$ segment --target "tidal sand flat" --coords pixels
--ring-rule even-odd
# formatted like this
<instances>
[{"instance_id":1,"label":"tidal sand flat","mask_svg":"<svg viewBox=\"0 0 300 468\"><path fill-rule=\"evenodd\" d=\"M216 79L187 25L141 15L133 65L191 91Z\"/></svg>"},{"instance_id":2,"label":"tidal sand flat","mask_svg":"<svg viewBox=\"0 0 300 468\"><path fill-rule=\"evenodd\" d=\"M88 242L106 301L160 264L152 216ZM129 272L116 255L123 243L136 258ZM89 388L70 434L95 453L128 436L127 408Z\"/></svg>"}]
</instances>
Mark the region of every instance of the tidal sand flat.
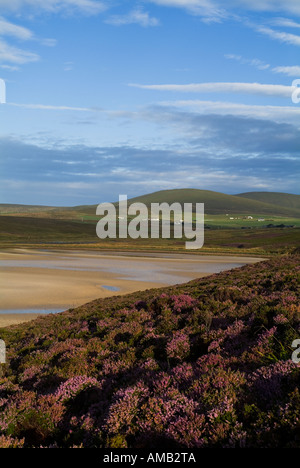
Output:
<instances>
[{"instance_id":1,"label":"tidal sand flat","mask_svg":"<svg viewBox=\"0 0 300 468\"><path fill-rule=\"evenodd\" d=\"M24 322L35 317L48 310L64 310L81 305L98 298L113 296L158 287L173 285L186 282L190 280L251 263L255 263L264 259L258 258L172 254L138 255L123 253L116 254L81 251L42 251L22 249L16 249L9 251L0 251L0 326L7 326L11 324Z\"/></svg>"}]
</instances>

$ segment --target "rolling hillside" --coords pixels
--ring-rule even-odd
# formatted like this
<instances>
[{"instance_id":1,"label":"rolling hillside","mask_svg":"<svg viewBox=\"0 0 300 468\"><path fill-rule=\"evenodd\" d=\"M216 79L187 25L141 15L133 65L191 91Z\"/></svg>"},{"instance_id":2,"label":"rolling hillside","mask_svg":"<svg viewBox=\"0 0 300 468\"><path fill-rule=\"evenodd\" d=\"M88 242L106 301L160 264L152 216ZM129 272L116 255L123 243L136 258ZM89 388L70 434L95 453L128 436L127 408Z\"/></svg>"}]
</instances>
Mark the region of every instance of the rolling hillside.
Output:
<instances>
[{"instance_id":1,"label":"rolling hillside","mask_svg":"<svg viewBox=\"0 0 300 468\"><path fill-rule=\"evenodd\" d=\"M237 197L245 198L250 200L254 200L275 205L279 207L289 208L294 209L300 211L300 195L290 194L286 193L272 192L249 192L245 193L237 194Z\"/></svg>"},{"instance_id":2,"label":"rolling hillside","mask_svg":"<svg viewBox=\"0 0 300 468\"><path fill-rule=\"evenodd\" d=\"M170 190L160 191L130 199L130 202L140 202L149 205L152 203L160 203L164 202L171 203L175 202L184 203L205 203L205 213L210 214L249 214L283 216L300 217L300 209L286 205L278 203L274 204L258 200L250 199L246 197L241 197L234 195L229 195L217 192L204 190L192 189L179 189L175 190ZM289 194L278 194L278 198L283 197Z\"/></svg>"},{"instance_id":3,"label":"rolling hillside","mask_svg":"<svg viewBox=\"0 0 300 468\"><path fill-rule=\"evenodd\" d=\"M27 214L38 213L43 212L47 212L51 211L55 209L55 207L46 206L38 205L33 205L13 204L0 204L0 214L3 215L7 215L22 214L20 213Z\"/></svg>"},{"instance_id":4,"label":"rolling hillside","mask_svg":"<svg viewBox=\"0 0 300 468\"><path fill-rule=\"evenodd\" d=\"M96 211L96 205L87 205L71 207L56 207L50 206L28 205L0 204L0 216L12 216L25 217L38 218L61 219L70 220L79 219L84 216L90 216L95 215Z\"/></svg>"}]
</instances>

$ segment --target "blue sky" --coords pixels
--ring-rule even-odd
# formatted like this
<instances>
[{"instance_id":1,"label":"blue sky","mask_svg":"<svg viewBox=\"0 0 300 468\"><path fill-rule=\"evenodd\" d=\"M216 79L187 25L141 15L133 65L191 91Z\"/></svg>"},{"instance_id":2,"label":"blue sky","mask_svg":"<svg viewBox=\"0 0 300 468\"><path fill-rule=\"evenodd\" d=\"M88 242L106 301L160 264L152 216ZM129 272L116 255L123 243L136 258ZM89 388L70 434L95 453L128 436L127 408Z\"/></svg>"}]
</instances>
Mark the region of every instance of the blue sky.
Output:
<instances>
[{"instance_id":1,"label":"blue sky","mask_svg":"<svg viewBox=\"0 0 300 468\"><path fill-rule=\"evenodd\" d=\"M0 78L6 82L6 104L0 104L0 202L69 206L118 200L119 194L126 194L130 197L165 189L197 188L233 194L248 191L277 191L299 194L300 104L292 101L292 92L298 96L294 81L300 78L300 2L296 0L78 0L0 0Z\"/></svg>"}]
</instances>

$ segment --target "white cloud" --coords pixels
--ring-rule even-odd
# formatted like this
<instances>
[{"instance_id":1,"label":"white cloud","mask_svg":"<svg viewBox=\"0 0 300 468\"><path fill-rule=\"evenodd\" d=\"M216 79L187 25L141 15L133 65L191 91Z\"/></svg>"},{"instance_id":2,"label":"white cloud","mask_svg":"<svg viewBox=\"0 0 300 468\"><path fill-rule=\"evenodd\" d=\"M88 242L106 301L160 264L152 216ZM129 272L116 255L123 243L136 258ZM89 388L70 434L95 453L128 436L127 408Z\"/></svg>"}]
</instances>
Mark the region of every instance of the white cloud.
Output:
<instances>
[{"instance_id":1,"label":"white cloud","mask_svg":"<svg viewBox=\"0 0 300 468\"><path fill-rule=\"evenodd\" d=\"M4 64L11 63L19 65L31 62L35 62L39 60L39 56L37 54L17 48L8 44L4 41L0 39L0 62L4 62Z\"/></svg>"},{"instance_id":2,"label":"white cloud","mask_svg":"<svg viewBox=\"0 0 300 468\"><path fill-rule=\"evenodd\" d=\"M90 112L95 111L94 109L90 108L77 107L61 106L57 106L38 104L25 104L9 103L8 105L27 109L40 110L61 111L69 111L86 112Z\"/></svg>"},{"instance_id":3,"label":"white cloud","mask_svg":"<svg viewBox=\"0 0 300 468\"><path fill-rule=\"evenodd\" d=\"M19 69L19 67L18 66L6 65L1 65L1 68L9 71L18 71Z\"/></svg>"},{"instance_id":4,"label":"white cloud","mask_svg":"<svg viewBox=\"0 0 300 468\"><path fill-rule=\"evenodd\" d=\"M33 38L33 33L28 29L24 27L16 25L7 21L2 17L0 17L0 36L12 36L18 39L24 40L28 40Z\"/></svg>"},{"instance_id":5,"label":"white cloud","mask_svg":"<svg viewBox=\"0 0 300 468\"><path fill-rule=\"evenodd\" d=\"M265 119L277 122L283 122L295 124L295 122L300 122L300 108L296 106L286 106L250 105L230 102L218 101L186 100L179 100L175 101L168 101L160 102L160 106L170 108L177 108L190 110L204 114L232 115L249 117L259 119Z\"/></svg>"},{"instance_id":6,"label":"white cloud","mask_svg":"<svg viewBox=\"0 0 300 468\"><path fill-rule=\"evenodd\" d=\"M54 13L62 11L74 12L76 10L89 15L97 14L105 10L106 6L104 2L97 0L0 0L0 8L3 10L16 12L22 9L38 12L43 11L53 12Z\"/></svg>"},{"instance_id":7,"label":"white cloud","mask_svg":"<svg viewBox=\"0 0 300 468\"><path fill-rule=\"evenodd\" d=\"M74 63L71 61L67 61L69 62L65 62L64 65L64 71L68 72L73 70Z\"/></svg>"},{"instance_id":8,"label":"white cloud","mask_svg":"<svg viewBox=\"0 0 300 468\"><path fill-rule=\"evenodd\" d=\"M218 22L227 17L227 14L223 7L219 6L216 1L208 0L147 0L160 6L181 8L186 10L193 14L198 15L204 18L208 21L214 21Z\"/></svg>"},{"instance_id":9,"label":"white cloud","mask_svg":"<svg viewBox=\"0 0 300 468\"><path fill-rule=\"evenodd\" d=\"M272 39L277 40L281 42L293 45L300 46L300 36L294 34L278 31L276 31L268 27L261 26L257 26L256 29L259 32L268 36Z\"/></svg>"},{"instance_id":10,"label":"white cloud","mask_svg":"<svg viewBox=\"0 0 300 468\"><path fill-rule=\"evenodd\" d=\"M264 62L259 59L248 59L238 55L231 54L227 54L226 53L225 58L239 62L242 64L244 64L256 67L257 68L260 70L265 70L271 67L270 66L270 65Z\"/></svg>"},{"instance_id":11,"label":"white cloud","mask_svg":"<svg viewBox=\"0 0 300 468\"><path fill-rule=\"evenodd\" d=\"M148 0L149 2L168 7L173 7L185 9L194 14L204 17L213 18L217 21L227 17L229 13L236 9L249 11L268 12L272 13L283 12L300 16L300 2L296 0L226 0L226 2L221 0Z\"/></svg>"},{"instance_id":12,"label":"white cloud","mask_svg":"<svg viewBox=\"0 0 300 468\"><path fill-rule=\"evenodd\" d=\"M300 66L279 66L272 69L273 72L278 73L285 74L292 77L299 77L300 79Z\"/></svg>"},{"instance_id":13,"label":"white cloud","mask_svg":"<svg viewBox=\"0 0 300 468\"><path fill-rule=\"evenodd\" d=\"M283 11L292 14L300 15L300 2L297 0L228 0L228 6L232 6L250 10L255 11L275 12L279 12Z\"/></svg>"},{"instance_id":14,"label":"white cloud","mask_svg":"<svg viewBox=\"0 0 300 468\"><path fill-rule=\"evenodd\" d=\"M0 16L0 62L2 68L12 71L18 70L19 67L8 65L12 63L19 65L31 62L35 62L39 60L39 56L35 53L27 51L5 41L3 38L9 35L10 40L25 41L31 40L34 41L38 41L43 45L50 47L56 46L57 41L54 39L40 39L35 37L32 31L27 28L15 24L8 21L4 18Z\"/></svg>"},{"instance_id":15,"label":"white cloud","mask_svg":"<svg viewBox=\"0 0 300 468\"><path fill-rule=\"evenodd\" d=\"M286 18L276 18L271 21L271 23L272 25L277 26L295 28L300 28L300 24L296 22L293 20Z\"/></svg>"},{"instance_id":16,"label":"white cloud","mask_svg":"<svg viewBox=\"0 0 300 468\"><path fill-rule=\"evenodd\" d=\"M191 84L157 84L151 85L133 84L129 84L129 86L150 90L163 91L183 92L202 93L241 93L255 95L273 96L286 98L291 96L295 88L293 86L277 85L270 84L250 83L195 83Z\"/></svg>"},{"instance_id":17,"label":"white cloud","mask_svg":"<svg viewBox=\"0 0 300 468\"><path fill-rule=\"evenodd\" d=\"M140 9L137 9L132 11L126 15L114 15L110 17L106 20L106 23L111 24L117 26L133 24L137 24L143 27L155 26L159 25L159 20L155 18L150 16L148 12L145 12Z\"/></svg>"},{"instance_id":18,"label":"white cloud","mask_svg":"<svg viewBox=\"0 0 300 468\"><path fill-rule=\"evenodd\" d=\"M225 58L230 60L234 60L242 64L250 65L255 67L259 69L260 70L266 70L268 69L275 73L289 75L287 76L296 77L300 77L300 66L279 66L272 68L270 68L270 64L268 64L258 59L247 59L239 55L231 54L227 54L226 53Z\"/></svg>"},{"instance_id":19,"label":"white cloud","mask_svg":"<svg viewBox=\"0 0 300 468\"><path fill-rule=\"evenodd\" d=\"M46 38L41 40L42 45L49 47L53 47L57 45L57 41L56 39Z\"/></svg>"},{"instance_id":20,"label":"white cloud","mask_svg":"<svg viewBox=\"0 0 300 468\"><path fill-rule=\"evenodd\" d=\"M208 0L149 0L153 3L164 6L176 7L188 9L196 11L196 10L200 10L200 8L206 10L214 9L215 7L214 3L212 1Z\"/></svg>"}]
</instances>

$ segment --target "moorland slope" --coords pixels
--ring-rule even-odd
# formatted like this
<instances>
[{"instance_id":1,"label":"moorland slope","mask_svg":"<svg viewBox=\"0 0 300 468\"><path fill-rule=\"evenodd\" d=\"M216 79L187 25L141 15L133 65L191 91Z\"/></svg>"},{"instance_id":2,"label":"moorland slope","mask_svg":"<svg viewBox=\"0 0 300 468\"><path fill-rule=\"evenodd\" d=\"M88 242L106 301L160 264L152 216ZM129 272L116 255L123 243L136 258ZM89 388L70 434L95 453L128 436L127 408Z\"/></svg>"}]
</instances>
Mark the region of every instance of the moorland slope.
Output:
<instances>
[{"instance_id":1,"label":"moorland slope","mask_svg":"<svg viewBox=\"0 0 300 468\"><path fill-rule=\"evenodd\" d=\"M0 447L86 447L114 448L119 447L173 449L216 447L277 448L299 448L300 419L299 366L292 361L293 341L300 338L300 256L295 254L278 257L264 262L217 274L181 285L95 301L73 310L40 318L32 322L0 330L0 336L7 344L7 364L3 366L3 375L0 381Z\"/></svg>"}]
</instances>

